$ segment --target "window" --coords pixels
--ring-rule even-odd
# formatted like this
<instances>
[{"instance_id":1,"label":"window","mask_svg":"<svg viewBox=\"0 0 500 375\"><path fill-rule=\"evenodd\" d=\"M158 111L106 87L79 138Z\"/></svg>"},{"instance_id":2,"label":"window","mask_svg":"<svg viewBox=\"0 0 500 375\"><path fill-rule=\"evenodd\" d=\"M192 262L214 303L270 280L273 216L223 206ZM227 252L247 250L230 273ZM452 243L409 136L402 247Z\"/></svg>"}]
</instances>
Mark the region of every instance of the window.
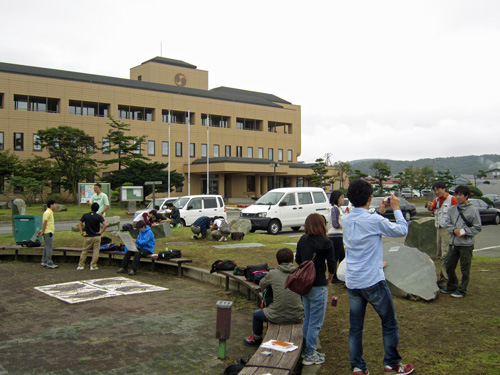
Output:
<instances>
[{"instance_id":1,"label":"window","mask_svg":"<svg viewBox=\"0 0 500 375\"><path fill-rule=\"evenodd\" d=\"M258 131L262 130L262 120L251 119L237 118L236 121L236 128L245 130Z\"/></svg>"},{"instance_id":2,"label":"window","mask_svg":"<svg viewBox=\"0 0 500 375\"><path fill-rule=\"evenodd\" d=\"M270 148L268 150L268 159L270 160L274 160L273 154L273 150L274 149Z\"/></svg>"},{"instance_id":3,"label":"window","mask_svg":"<svg viewBox=\"0 0 500 375\"><path fill-rule=\"evenodd\" d=\"M230 145L226 145L225 148L225 157L231 157L231 147Z\"/></svg>"},{"instance_id":4,"label":"window","mask_svg":"<svg viewBox=\"0 0 500 375\"><path fill-rule=\"evenodd\" d=\"M182 185L180 186L176 186L176 192L182 192L183 190L183 186Z\"/></svg>"},{"instance_id":5,"label":"window","mask_svg":"<svg viewBox=\"0 0 500 375\"><path fill-rule=\"evenodd\" d=\"M202 126L207 126L208 121L209 119L209 126L211 127L228 128L229 126L230 118L229 116L225 116L209 114L201 114L201 122Z\"/></svg>"},{"instance_id":6,"label":"window","mask_svg":"<svg viewBox=\"0 0 500 375\"><path fill-rule=\"evenodd\" d=\"M189 152L189 156L191 157L195 157L195 143L190 143ZM203 146L202 148L202 154L203 152Z\"/></svg>"},{"instance_id":7,"label":"window","mask_svg":"<svg viewBox=\"0 0 500 375\"><path fill-rule=\"evenodd\" d=\"M287 194L283 200L283 202L286 202L286 206L292 206L296 205L296 202L295 193L289 193L291 194Z\"/></svg>"},{"instance_id":8,"label":"window","mask_svg":"<svg viewBox=\"0 0 500 375\"><path fill-rule=\"evenodd\" d=\"M297 177L297 187L304 187L304 177Z\"/></svg>"},{"instance_id":9,"label":"window","mask_svg":"<svg viewBox=\"0 0 500 375\"><path fill-rule=\"evenodd\" d=\"M169 156L169 142L167 141L163 141L162 144L162 156Z\"/></svg>"},{"instance_id":10,"label":"window","mask_svg":"<svg viewBox=\"0 0 500 375\"><path fill-rule=\"evenodd\" d=\"M167 110L162 110L162 122L166 123L179 124L188 124L188 121L191 125L194 124L194 113L190 113L181 111ZM170 122L168 116L170 112Z\"/></svg>"},{"instance_id":11,"label":"window","mask_svg":"<svg viewBox=\"0 0 500 375\"><path fill-rule=\"evenodd\" d=\"M255 176L253 175L249 176L247 176L247 192L255 192Z\"/></svg>"},{"instance_id":12,"label":"window","mask_svg":"<svg viewBox=\"0 0 500 375\"><path fill-rule=\"evenodd\" d=\"M321 203L326 202L326 198L324 194L321 192L313 192L313 196L315 204L316 203Z\"/></svg>"},{"instance_id":13,"label":"window","mask_svg":"<svg viewBox=\"0 0 500 375\"><path fill-rule=\"evenodd\" d=\"M149 142L148 140L148 155L155 155L155 141L150 140Z\"/></svg>"},{"instance_id":14,"label":"window","mask_svg":"<svg viewBox=\"0 0 500 375\"><path fill-rule=\"evenodd\" d=\"M19 151L23 151L24 149L24 133L14 133L14 150Z\"/></svg>"},{"instance_id":15,"label":"window","mask_svg":"<svg viewBox=\"0 0 500 375\"><path fill-rule=\"evenodd\" d=\"M175 150L176 154L176 157L182 157L182 142L176 142L176 152Z\"/></svg>"},{"instance_id":16,"label":"window","mask_svg":"<svg viewBox=\"0 0 500 375\"><path fill-rule=\"evenodd\" d=\"M278 149L278 161L281 161L282 163L283 159L283 149Z\"/></svg>"},{"instance_id":17,"label":"window","mask_svg":"<svg viewBox=\"0 0 500 375\"><path fill-rule=\"evenodd\" d=\"M259 147L258 150L258 158L263 159L263 155L264 149Z\"/></svg>"},{"instance_id":18,"label":"window","mask_svg":"<svg viewBox=\"0 0 500 375\"><path fill-rule=\"evenodd\" d=\"M202 144L201 147L201 156L202 158L206 158L207 156L207 144Z\"/></svg>"},{"instance_id":19,"label":"window","mask_svg":"<svg viewBox=\"0 0 500 375\"><path fill-rule=\"evenodd\" d=\"M187 210L197 210L202 209L202 198L193 198L188 204Z\"/></svg>"},{"instance_id":20,"label":"window","mask_svg":"<svg viewBox=\"0 0 500 375\"><path fill-rule=\"evenodd\" d=\"M4 132L0 132L0 150L4 150Z\"/></svg>"},{"instance_id":21,"label":"window","mask_svg":"<svg viewBox=\"0 0 500 375\"><path fill-rule=\"evenodd\" d=\"M38 135L37 134L33 134L33 151L42 151L42 148L40 143L40 139Z\"/></svg>"},{"instance_id":22,"label":"window","mask_svg":"<svg viewBox=\"0 0 500 375\"><path fill-rule=\"evenodd\" d=\"M107 138L102 138L102 150L103 154L109 154L110 152L110 144Z\"/></svg>"},{"instance_id":23,"label":"window","mask_svg":"<svg viewBox=\"0 0 500 375\"><path fill-rule=\"evenodd\" d=\"M236 155L236 157L240 157L241 159L242 155L242 146L237 146Z\"/></svg>"},{"instance_id":24,"label":"window","mask_svg":"<svg viewBox=\"0 0 500 375\"><path fill-rule=\"evenodd\" d=\"M109 104L105 103L92 102L88 102L73 100L69 100L69 114L78 115L90 116L101 117L107 117L109 112Z\"/></svg>"},{"instance_id":25,"label":"window","mask_svg":"<svg viewBox=\"0 0 500 375\"><path fill-rule=\"evenodd\" d=\"M218 145L214 145L213 148L213 157L217 157L221 156L219 154L220 146Z\"/></svg>"},{"instance_id":26,"label":"window","mask_svg":"<svg viewBox=\"0 0 500 375\"><path fill-rule=\"evenodd\" d=\"M253 147L247 147L247 157L249 158L253 158Z\"/></svg>"},{"instance_id":27,"label":"window","mask_svg":"<svg viewBox=\"0 0 500 375\"><path fill-rule=\"evenodd\" d=\"M293 152L292 150L288 150L287 153L287 161L289 162L293 162Z\"/></svg>"},{"instance_id":28,"label":"window","mask_svg":"<svg viewBox=\"0 0 500 375\"><path fill-rule=\"evenodd\" d=\"M136 141L134 141L134 145L136 146L135 150L132 152L135 154L140 154L141 152L141 144ZM109 148L109 145L108 146Z\"/></svg>"},{"instance_id":29,"label":"window","mask_svg":"<svg viewBox=\"0 0 500 375\"><path fill-rule=\"evenodd\" d=\"M4 94L2 93L0 93L0 108L3 108L3 102Z\"/></svg>"},{"instance_id":30,"label":"window","mask_svg":"<svg viewBox=\"0 0 500 375\"><path fill-rule=\"evenodd\" d=\"M136 120L143 121L153 121L153 117L154 109L152 108L138 107L119 105L118 108L118 112L119 118L124 119Z\"/></svg>"},{"instance_id":31,"label":"window","mask_svg":"<svg viewBox=\"0 0 500 375\"><path fill-rule=\"evenodd\" d=\"M285 123L269 121L268 124L268 132L278 133L285 134L291 134L292 132L292 125L289 123Z\"/></svg>"},{"instance_id":32,"label":"window","mask_svg":"<svg viewBox=\"0 0 500 375\"><path fill-rule=\"evenodd\" d=\"M14 110L24 110L38 112L59 113L59 103L60 99L52 98L41 97L22 95L14 94Z\"/></svg>"},{"instance_id":33,"label":"window","mask_svg":"<svg viewBox=\"0 0 500 375\"><path fill-rule=\"evenodd\" d=\"M210 208L217 208L217 203L216 198L203 198L204 206L205 209Z\"/></svg>"},{"instance_id":34,"label":"window","mask_svg":"<svg viewBox=\"0 0 500 375\"><path fill-rule=\"evenodd\" d=\"M142 75L139 75L137 79L139 80L137 81L142 81Z\"/></svg>"},{"instance_id":35,"label":"window","mask_svg":"<svg viewBox=\"0 0 500 375\"><path fill-rule=\"evenodd\" d=\"M306 193L297 193L299 204L313 204L311 194L308 192Z\"/></svg>"}]
</instances>

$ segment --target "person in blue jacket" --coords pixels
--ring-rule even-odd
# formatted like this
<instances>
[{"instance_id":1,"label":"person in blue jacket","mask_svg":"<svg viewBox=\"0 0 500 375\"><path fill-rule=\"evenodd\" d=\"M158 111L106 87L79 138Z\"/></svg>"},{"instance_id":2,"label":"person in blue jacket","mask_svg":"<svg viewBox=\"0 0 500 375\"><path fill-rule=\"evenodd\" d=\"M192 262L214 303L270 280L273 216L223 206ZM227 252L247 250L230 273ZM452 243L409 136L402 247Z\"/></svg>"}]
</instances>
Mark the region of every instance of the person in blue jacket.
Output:
<instances>
[{"instance_id":1,"label":"person in blue jacket","mask_svg":"<svg viewBox=\"0 0 500 375\"><path fill-rule=\"evenodd\" d=\"M139 232L137 239L134 239L138 251L134 251L128 250L125 246L126 252L122 262L121 267L116 273L127 273L132 276L136 275L140 260L141 257L146 257L154 253L155 244L155 240L154 235L150 227L145 225L145 223L141 221L136 225ZM128 273L128 264L132 255L134 256L132 266L132 270Z\"/></svg>"}]
</instances>

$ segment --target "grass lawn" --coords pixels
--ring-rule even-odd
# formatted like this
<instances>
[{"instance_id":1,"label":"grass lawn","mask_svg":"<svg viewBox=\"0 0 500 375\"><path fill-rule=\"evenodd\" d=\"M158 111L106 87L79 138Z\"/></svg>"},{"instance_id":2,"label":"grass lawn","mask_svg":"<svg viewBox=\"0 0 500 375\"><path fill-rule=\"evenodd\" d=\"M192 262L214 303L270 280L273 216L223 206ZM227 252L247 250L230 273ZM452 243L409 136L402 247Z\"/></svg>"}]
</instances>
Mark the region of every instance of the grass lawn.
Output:
<instances>
[{"instance_id":1,"label":"grass lawn","mask_svg":"<svg viewBox=\"0 0 500 375\"><path fill-rule=\"evenodd\" d=\"M452 374L457 375L499 375L500 349L500 287L500 258L491 258L475 256L473 260L469 293L466 298L455 299L447 295L441 295L433 302L413 302L405 299L395 298L395 303L400 329L400 344L399 349L404 363L412 363L416 368L416 373L430 375ZM209 270L213 262L218 259L233 259L242 267L252 264L268 263L272 267L277 267L275 252L282 247L289 247L295 252L295 246L289 244L298 242L299 237L273 236L265 234L251 233L245 236L243 243L260 243L266 246L235 249L216 249L217 245L231 244L231 241L224 243L207 240L192 240L190 228L175 228L171 237L157 240L156 253L167 248L182 250L183 256L193 259L193 266ZM337 307L328 306L324 325L320 334L323 350L328 358L317 374L341 375L350 373L348 342L349 318L349 305L347 291L343 286L329 286L330 298L333 294L339 298ZM383 374L383 350L380 320L372 308L368 306L364 334L364 356L367 361L372 374ZM77 232L56 232L54 239L54 246L81 246L82 238ZM253 302L247 302L243 298L238 301L239 308L247 308L250 313L255 307ZM15 241L11 235L0 236L0 245L11 245ZM187 242L188 244L172 245L171 242ZM119 243L118 237L113 237L115 241Z\"/></svg>"}]
</instances>

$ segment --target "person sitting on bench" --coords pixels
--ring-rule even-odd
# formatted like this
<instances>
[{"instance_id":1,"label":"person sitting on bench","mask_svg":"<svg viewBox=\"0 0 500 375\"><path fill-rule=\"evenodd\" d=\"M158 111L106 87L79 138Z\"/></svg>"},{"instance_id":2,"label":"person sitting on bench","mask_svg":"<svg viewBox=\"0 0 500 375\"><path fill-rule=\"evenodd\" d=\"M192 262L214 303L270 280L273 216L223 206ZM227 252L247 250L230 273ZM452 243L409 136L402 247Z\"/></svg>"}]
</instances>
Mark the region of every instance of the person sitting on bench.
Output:
<instances>
[{"instance_id":1,"label":"person sitting on bench","mask_svg":"<svg viewBox=\"0 0 500 375\"><path fill-rule=\"evenodd\" d=\"M155 240L154 235L150 227L146 226L146 224L142 221L137 222L137 228L139 231L139 236L134 241L138 251L134 251L128 250L125 246L126 252L122 262L121 267L116 273L127 273L132 276L136 275L140 262L140 257L146 257L154 253L155 244ZM132 270L128 273L128 264L132 255L134 256L132 266Z\"/></svg>"},{"instance_id":2,"label":"person sitting on bench","mask_svg":"<svg viewBox=\"0 0 500 375\"><path fill-rule=\"evenodd\" d=\"M244 340L245 344L251 346L258 346L262 343L263 327L263 323L268 321L277 324L292 324L302 322L304 315L304 311L300 295L284 287L287 278L295 268L293 261L294 256L292 250L288 248L283 248L277 251L276 257L279 265L277 269L273 269L259 282L259 286L264 290L270 287L273 293L273 302L267 307L257 310L253 314L253 334Z\"/></svg>"}]
</instances>

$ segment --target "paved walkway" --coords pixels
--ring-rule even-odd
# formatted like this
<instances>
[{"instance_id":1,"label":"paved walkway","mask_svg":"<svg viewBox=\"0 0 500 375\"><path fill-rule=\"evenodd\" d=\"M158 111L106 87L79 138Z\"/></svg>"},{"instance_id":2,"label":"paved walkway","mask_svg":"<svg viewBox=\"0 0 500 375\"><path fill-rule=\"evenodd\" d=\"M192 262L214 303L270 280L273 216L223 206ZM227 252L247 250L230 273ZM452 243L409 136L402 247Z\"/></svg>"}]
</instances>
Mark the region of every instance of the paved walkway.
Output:
<instances>
[{"instance_id":1,"label":"paved walkway","mask_svg":"<svg viewBox=\"0 0 500 375\"><path fill-rule=\"evenodd\" d=\"M34 287L57 283L117 276L115 267L102 267L97 271L76 271L75 263L62 263L59 269L49 270L40 267L39 263L10 262L0 261L0 375L13 374L80 374L221 374L227 365L235 362L238 357L249 358L256 349L242 345L242 339L251 332L251 313L256 307L241 296L225 292L212 285L156 272L140 271L135 280L171 289L166 291L115 297L70 305L37 291ZM216 305L217 300L230 300L235 296L239 297L232 309L231 337L227 343L226 361L218 359L218 341L215 337Z\"/></svg>"}]
</instances>

